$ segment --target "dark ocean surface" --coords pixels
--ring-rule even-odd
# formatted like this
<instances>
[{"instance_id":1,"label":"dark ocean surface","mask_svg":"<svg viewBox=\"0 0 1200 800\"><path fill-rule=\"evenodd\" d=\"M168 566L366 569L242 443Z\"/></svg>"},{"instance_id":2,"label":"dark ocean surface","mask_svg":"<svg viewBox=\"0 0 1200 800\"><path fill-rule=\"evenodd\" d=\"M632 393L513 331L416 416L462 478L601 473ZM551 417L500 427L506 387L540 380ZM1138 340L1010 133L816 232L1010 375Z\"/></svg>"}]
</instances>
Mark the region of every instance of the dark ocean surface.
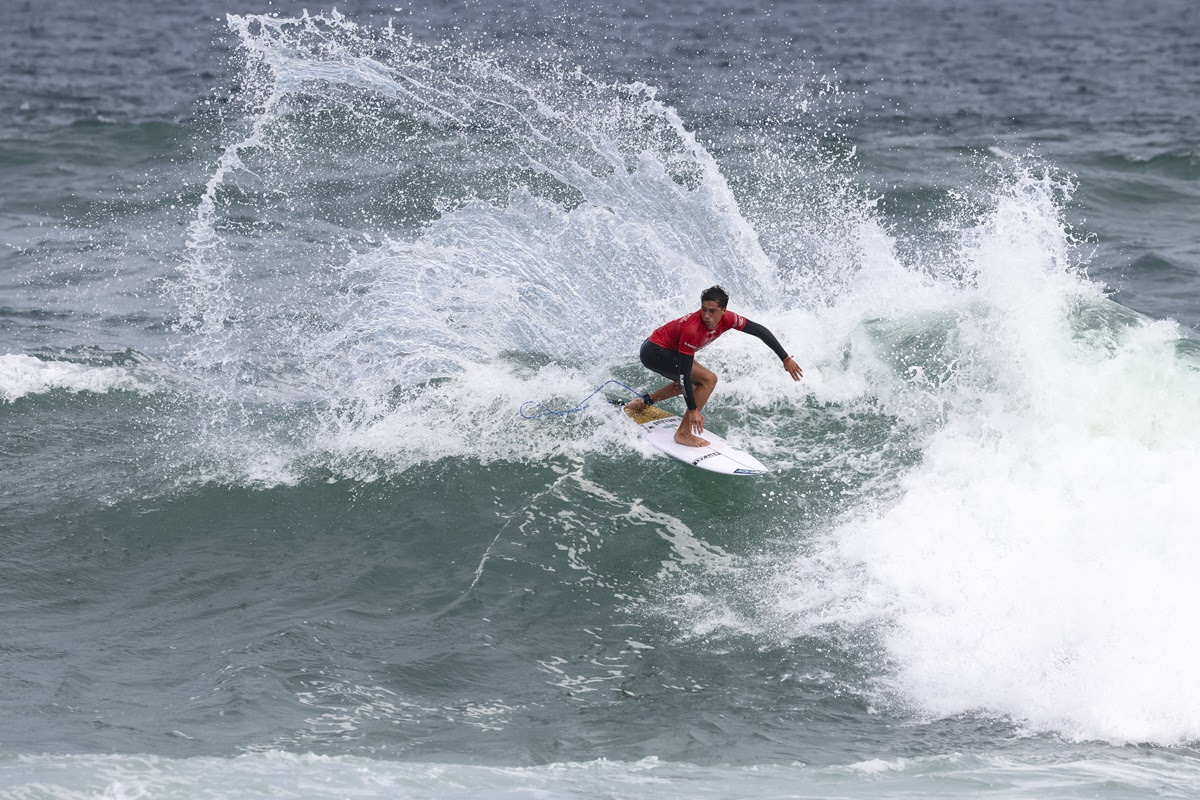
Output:
<instances>
[{"instance_id":1,"label":"dark ocean surface","mask_svg":"<svg viewBox=\"0 0 1200 800\"><path fill-rule=\"evenodd\" d=\"M0 45L0 797L1152 798L1196 796L1200 778L1200 541L1193 498L1200 476L1200 11L1187 2L833 3L416 3L38 2L8 0ZM710 427L772 466L769 476L716 477L658 455L605 400L658 385L636 358L642 339L720 282L734 309L771 328L806 371L795 385L759 341L732 332L699 355L722 379L704 414ZM578 412L525 420L519 408L570 409L613 380Z\"/></svg>"}]
</instances>

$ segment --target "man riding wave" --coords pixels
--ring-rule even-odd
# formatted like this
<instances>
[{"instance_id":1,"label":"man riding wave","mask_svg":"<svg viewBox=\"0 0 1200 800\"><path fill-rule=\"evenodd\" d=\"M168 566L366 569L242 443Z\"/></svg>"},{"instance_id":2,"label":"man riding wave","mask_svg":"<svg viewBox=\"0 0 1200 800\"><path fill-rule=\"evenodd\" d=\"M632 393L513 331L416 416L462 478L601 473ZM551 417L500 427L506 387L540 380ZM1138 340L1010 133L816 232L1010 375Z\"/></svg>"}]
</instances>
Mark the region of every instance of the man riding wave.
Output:
<instances>
[{"instance_id":1,"label":"man riding wave","mask_svg":"<svg viewBox=\"0 0 1200 800\"><path fill-rule=\"evenodd\" d=\"M713 286L701 293L701 309L660 326L643 342L640 352L641 364L672 381L640 399L632 401L624 407L631 415L641 412L647 405L683 394L688 408L673 438L681 444L696 447L706 446L710 443L699 436L704 431L704 418L701 411L718 382L715 373L694 361L695 354L728 330L738 330L760 338L781 359L784 369L798 382L802 376L802 370L767 328L727 309L728 294L721 286Z\"/></svg>"}]
</instances>

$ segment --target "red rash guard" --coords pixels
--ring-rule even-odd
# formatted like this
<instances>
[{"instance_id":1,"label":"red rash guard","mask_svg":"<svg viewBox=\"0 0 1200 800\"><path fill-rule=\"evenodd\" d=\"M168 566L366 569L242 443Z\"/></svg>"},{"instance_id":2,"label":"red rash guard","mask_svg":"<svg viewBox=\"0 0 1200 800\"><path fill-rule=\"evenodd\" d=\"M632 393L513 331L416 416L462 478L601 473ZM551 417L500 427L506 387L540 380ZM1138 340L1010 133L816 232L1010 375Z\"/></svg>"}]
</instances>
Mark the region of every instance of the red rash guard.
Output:
<instances>
[{"instance_id":1,"label":"red rash guard","mask_svg":"<svg viewBox=\"0 0 1200 800\"><path fill-rule=\"evenodd\" d=\"M650 337L650 341L662 347L693 357L697 351L709 344L725 332L731 329L743 330L746 326L747 319L735 313L728 311L722 316L715 330L710 331L704 327L699 310L667 323L654 331Z\"/></svg>"},{"instance_id":2,"label":"red rash guard","mask_svg":"<svg viewBox=\"0 0 1200 800\"><path fill-rule=\"evenodd\" d=\"M670 322L653 331L648 341L652 344L679 354L677 382L682 386L688 410L696 408L691 377L691 370L696 352L709 344L726 331L735 329L752 335L760 339L770 347L780 359L785 361L789 357L772 333L763 326L733 312L726 310L715 329L711 331L704 327L699 310Z\"/></svg>"}]
</instances>

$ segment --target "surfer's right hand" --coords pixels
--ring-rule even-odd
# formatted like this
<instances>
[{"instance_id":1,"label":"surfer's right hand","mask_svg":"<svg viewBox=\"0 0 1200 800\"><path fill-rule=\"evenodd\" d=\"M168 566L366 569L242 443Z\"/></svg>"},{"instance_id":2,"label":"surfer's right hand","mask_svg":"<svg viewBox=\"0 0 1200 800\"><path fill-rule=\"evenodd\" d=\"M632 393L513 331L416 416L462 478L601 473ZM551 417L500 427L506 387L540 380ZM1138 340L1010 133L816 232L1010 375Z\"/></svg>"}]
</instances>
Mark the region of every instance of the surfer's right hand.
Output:
<instances>
[{"instance_id":1,"label":"surfer's right hand","mask_svg":"<svg viewBox=\"0 0 1200 800\"><path fill-rule=\"evenodd\" d=\"M704 432L704 418L699 409L688 409L684 415L685 427L694 434L698 435Z\"/></svg>"}]
</instances>

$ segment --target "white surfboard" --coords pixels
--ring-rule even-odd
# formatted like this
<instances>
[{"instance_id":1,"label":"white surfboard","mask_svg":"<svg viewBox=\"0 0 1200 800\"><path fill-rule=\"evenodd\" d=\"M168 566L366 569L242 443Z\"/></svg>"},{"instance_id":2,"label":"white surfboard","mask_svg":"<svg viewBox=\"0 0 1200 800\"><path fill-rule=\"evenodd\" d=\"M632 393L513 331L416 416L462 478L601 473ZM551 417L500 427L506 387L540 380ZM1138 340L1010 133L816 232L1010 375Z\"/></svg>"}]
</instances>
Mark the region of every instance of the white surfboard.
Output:
<instances>
[{"instance_id":1,"label":"white surfboard","mask_svg":"<svg viewBox=\"0 0 1200 800\"><path fill-rule=\"evenodd\" d=\"M682 419L652 405L636 415L624 412L638 424L644 438L666 454L693 466L716 473L730 475L755 475L764 474L771 471L753 456L731 445L721 437L706 429L701 436L710 443L704 447L691 447L674 441L674 435Z\"/></svg>"}]
</instances>

